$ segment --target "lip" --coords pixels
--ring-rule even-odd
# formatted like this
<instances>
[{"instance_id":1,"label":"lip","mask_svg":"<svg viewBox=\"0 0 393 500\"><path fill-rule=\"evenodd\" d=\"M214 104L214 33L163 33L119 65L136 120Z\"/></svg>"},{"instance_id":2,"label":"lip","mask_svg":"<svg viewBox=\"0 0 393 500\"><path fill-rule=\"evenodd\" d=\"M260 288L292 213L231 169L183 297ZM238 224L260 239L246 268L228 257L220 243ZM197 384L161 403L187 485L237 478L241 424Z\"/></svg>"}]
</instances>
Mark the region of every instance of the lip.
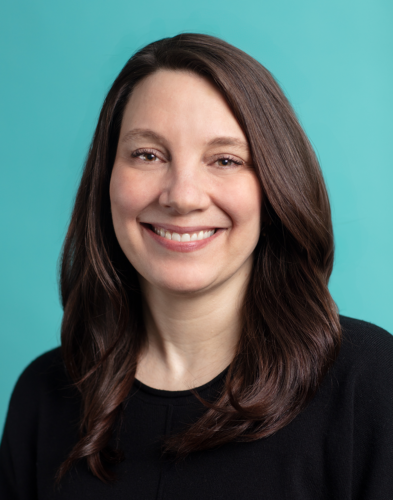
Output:
<instances>
[{"instance_id":1,"label":"lip","mask_svg":"<svg viewBox=\"0 0 393 500\"><path fill-rule=\"evenodd\" d=\"M166 230L170 232L177 232L178 234L193 233L197 233L201 231L206 231L220 229L215 226L178 226L169 224L153 223L149 223L141 222L142 225L147 226L153 226L161 228Z\"/></svg>"},{"instance_id":2,"label":"lip","mask_svg":"<svg viewBox=\"0 0 393 500\"><path fill-rule=\"evenodd\" d=\"M223 233L227 229L203 226L193 227L182 227L171 225L140 223L143 229L153 240L166 249L173 251L187 253L202 249L208 245ZM172 232L177 232L181 234L193 232L197 232L203 230L209 230L216 229L216 232L211 237L201 240L186 242L180 242L167 239L155 233L151 228L153 225Z\"/></svg>"}]
</instances>

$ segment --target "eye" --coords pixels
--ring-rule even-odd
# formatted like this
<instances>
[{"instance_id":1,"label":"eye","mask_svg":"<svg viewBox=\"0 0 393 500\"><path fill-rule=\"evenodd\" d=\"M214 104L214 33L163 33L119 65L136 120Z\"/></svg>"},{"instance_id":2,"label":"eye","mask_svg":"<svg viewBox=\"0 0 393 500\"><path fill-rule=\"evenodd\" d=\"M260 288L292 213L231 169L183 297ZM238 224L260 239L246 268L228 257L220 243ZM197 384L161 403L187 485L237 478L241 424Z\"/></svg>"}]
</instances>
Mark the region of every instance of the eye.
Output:
<instances>
[{"instance_id":1,"label":"eye","mask_svg":"<svg viewBox=\"0 0 393 500\"><path fill-rule=\"evenodd\" d=\"M154 161L156 158L156 156L152 153L144 153L140 155L139 156L144 158L145 160L151 162L149 161Z\"/></svg>"},{"instance_id":2,"label":"eye","mask_svg":"<svg viewBox=\"0 0 393 500\"><path fill-rule=\"evenodd\" d=\"M147 150L136 150L131 154L132 158L139 158L143 160L143 161L150 162L158 161L159 159L155 153L151 151Z\"/></svg>"},{"instance_id":3,"label":"eye","mask_svg":"<svg viewBox=\"0 0 393 500\"><path fill-rule=\"evenodd\" d=\"M230 167L243 165L244 163L243 161L236 159L232 157L221 157L217 159L216 158L215 163L217 163L219 167Z\"/></svg>"}]
</instances>

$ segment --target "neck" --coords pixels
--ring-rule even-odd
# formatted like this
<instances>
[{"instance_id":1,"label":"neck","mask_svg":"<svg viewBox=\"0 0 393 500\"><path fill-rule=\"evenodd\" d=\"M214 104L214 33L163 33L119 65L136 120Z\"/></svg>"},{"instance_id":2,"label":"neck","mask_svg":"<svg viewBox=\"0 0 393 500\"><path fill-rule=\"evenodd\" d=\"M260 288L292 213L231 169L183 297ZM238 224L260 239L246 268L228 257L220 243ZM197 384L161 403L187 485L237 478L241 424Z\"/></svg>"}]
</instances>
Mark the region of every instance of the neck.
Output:
<instances>
[{"instance_id":1,"label":"neck","mask_svg":"<svg viewBox=\"0 0 393 500\"><path fill-rule=\"evenodd\" d=\"M249 274L233 277L221 286L203 293L191 294L175 294L155 287L141 278L141 285L144 298L144 315L148 341L147 346L139 360L136 374L136 378L147 385L158 389L169 390L184 390L200 386L209 381L226 368L233 358L241 331L241 310Z\"/></svg>"}]
</instances>

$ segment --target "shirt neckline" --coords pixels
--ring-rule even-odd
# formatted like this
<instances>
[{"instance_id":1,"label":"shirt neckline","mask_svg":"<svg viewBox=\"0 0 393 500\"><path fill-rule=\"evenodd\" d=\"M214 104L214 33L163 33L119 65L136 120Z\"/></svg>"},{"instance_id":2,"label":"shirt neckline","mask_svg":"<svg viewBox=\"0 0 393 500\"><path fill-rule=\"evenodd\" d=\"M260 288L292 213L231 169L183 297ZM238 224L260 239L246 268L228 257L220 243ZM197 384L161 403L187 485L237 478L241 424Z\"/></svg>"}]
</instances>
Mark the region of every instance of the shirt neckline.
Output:
<instances>
[{"instance_id":1,"label":"shirt neckline","mask_svg":"<svg viewBox=\"0 0 393 500\"><path fill-rule=\"evenodd\" d=\"M224 370L211 380L201 386L189 390L171 391L153 388L143 383L137 379L134 380L134 388L135 388L153 396L161 398L169 398L176 399L186 397L194 396L192 391L197 391L201 395L206 392L208 392L211 387L219 384L226 374L229 368L229 366L224 369Z\"/></svg>"}]
</instances>

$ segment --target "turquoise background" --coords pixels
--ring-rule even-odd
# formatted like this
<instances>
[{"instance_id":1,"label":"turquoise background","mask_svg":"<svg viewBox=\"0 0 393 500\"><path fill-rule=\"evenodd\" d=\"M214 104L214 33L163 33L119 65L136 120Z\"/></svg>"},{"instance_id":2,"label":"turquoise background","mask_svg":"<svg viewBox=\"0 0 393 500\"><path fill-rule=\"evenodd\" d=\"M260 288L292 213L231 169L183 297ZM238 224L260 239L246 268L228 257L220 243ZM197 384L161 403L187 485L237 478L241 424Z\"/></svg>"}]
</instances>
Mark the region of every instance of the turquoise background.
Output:
<instances>
[{"instance_id":1,"label":"turquoise background","mask_svg":"<svg viewBox=\"0 0 393 500\"><path fill-rule=\"evenodd\" d=\"M393 133L393 2L389 0L247 0L149 1L99 0L35 1L2 0L0 16L1 57L0 128L0 221L1 324L0 341L0 427L4 418L12 389L19 374L30 361L41 353L58 345L62 312L59 304L56 271L58 259L83 163L103 100L113 80L132 53L151 41L186 31L208 33L222 38L252 55L271 71L286 92L318 154L331 197L336 241L336 260L330 288L341 313L373 322L393 332L392 300L393 266L393 167L392 153Z\"/></svg>"}]
</instances>

